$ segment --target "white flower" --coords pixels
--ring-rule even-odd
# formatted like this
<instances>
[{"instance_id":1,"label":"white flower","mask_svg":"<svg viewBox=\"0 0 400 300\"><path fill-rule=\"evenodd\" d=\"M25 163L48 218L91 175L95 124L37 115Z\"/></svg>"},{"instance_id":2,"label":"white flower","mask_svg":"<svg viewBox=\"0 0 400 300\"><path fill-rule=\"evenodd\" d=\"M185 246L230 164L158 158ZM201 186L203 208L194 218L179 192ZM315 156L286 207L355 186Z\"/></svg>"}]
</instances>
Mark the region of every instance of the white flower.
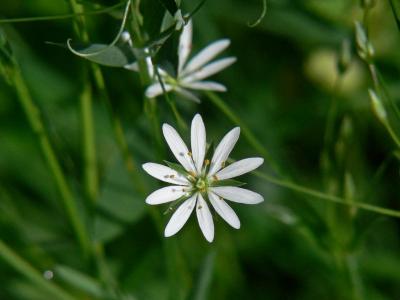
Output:
<instances>
[{"instance_id":1,"label":"white flower","mask_svg":"<svg viewBox=\"0 0 400 300\"><path fill-rule=\"evenodd\" d=\"M147 204L154 205L177 201L176 203L183 202L175 211L165 229L164 235L168 237L177 233L184 225L195 208L199 225L207 241L212 242L214 238L214 222L208 204L210 204L225 221L234 228L240 228L240 222L235 212L223 199L238 203L251 204L258 204L264 200L260 194L230 184L234 180L228 180L256 169L263 163L263 159L257 157L240 160L225 167L226 160L240 136L240 128L236 127L227 133L216 148L211 160L206 159L206 133L204 124L201 117L198 113L193 119L191 127L191 153L175 129L167 124L163 124L163 134L173 154L182 166L181 170L174 166L170 167L154 163L143 163L143 169L150 175L162 181L173 184L157 190L150 194L146 199Z\"/></svg>"},{"instance_id":2,"label":"white flower","mask_svg":"<svg viewBox=\"0 0 400 300\"><path fill-rule=\"evenodd\" d=\"M230 57L224 58L211 62L214 58L230 45L230 41L226 39L217 40L209 45L188 61L192 46L192 22L190 21L184 26L179 40L178 53L178 66L176 72L176 77L173 77L160 67L156 67L159 73L166 92L174 91L191 100L196 102L200 102L199 98L188 90L205 90L223 92L227 90L225 86L219 83L212 81L205 81L204 79L211 76L228 67L236 61L236 57ZM154 72L153 66L151 60L147 60L147 64L150 74L153 79L153 83L146 89L145 93L148 98L152 98L162 94L163 90L158 77ZM137 70L137 64L125 66L128 69Z\"/></svg>"}]
</instances>

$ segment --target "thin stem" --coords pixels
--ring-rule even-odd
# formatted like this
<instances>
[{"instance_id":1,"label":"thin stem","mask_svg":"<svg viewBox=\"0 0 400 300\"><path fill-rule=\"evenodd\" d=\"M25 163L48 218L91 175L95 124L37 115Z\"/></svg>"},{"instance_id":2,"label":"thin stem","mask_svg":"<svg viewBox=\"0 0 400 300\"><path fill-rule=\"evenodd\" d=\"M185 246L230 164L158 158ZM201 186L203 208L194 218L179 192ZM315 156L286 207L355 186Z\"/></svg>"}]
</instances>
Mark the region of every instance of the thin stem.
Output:
<instances>
[{"instance_id":1,"label":"thin stem","mask_svg":"<svg viewBox=\"0 0 400 300\"><path fill-rule=\"evenodd\" d=\"M56 299L65 300L74 300L75 298L70 295L56 284L43 278L42 274L38 271L30 264L18 255L1 240L0 241L0 257L17 271L34 283L34 284L52 294Z\"/></svg>"},{"instance_id":2,"label":"thin stem","mask_svg":"<svg viewBox=\"0 0 400 300\"><path fill-rule=\"evenodd\" d=\"M154 73L155 73L160 84L163 92L163 96L164 96L171 109L178 124L181 128L182 129L187 130L187 126L176 107L175 103L170 97L168 92L166 91L165 86L160 74L156 65L155 66L152 62L152 65L154 65Z\"/></svg>"},{"instance_id":3,"label":"thin stem","mask_svg":"<svg viewBox=\"0 0 400 300\"><path fill-rule=\"evenodd\" d=\"M25 22L46 21L57 20L75 18L87 15L91 15L104 14L112 11L126 4L124 3L119 3L117 4L112 6L97 10L86 12L66 14L62 15L54 16L28 17L24 18L22 18L1 19L0 24L5 23L16 23Z\"/></svg>"},{"instance_id":4,"label":"thin stem","mask_svg":"<svg viewBox=\"0 0 400 300\"><path fill-rule=\"evenodd\" d=\"M296 184L286 180L282 180L266 174L261 172L256 171L254 174L268 182L288 189L294 191L307 195L314 197L316 199L320 199L332 202L343 205L354 207L368 211L374 212L380 214L393 217L400 218L400 211L390 209L369 204L361 202L354 202L350 203L342 198L324 193L319 191Z\"/></svg>"},{"instance_id":5,"label":"thin stem","mask_svg":"<svg viewBox=\"0 0 400 300\"><path fill-rule=\"evenodd\" d=\"M340 75L338 75L335 80L334 84L333 85L333 93L330 104L328 112L325 130L324 137L324 148L323 152L326 152L332 140L334 132L334 123L336 118L337 110L337 101L339 89L340 87L341 79Z\"/></svg>"},{"instance_id":6,"label":"thin stem","mask_svg":"<svg viewBox=\"0 0 400 300\"><path fill-rule=\"evenodd\" d=\"M219 96L212 92L205 92L209 100L218 108L233 122L241 127L241 130L244 136L252 147L258 152L265 157L268 162L270 166L277 175L282 176L282 172L280 168L267 150L263 146L258 140L255 136L245 124L229 107Z\"/></svg>"},{"instance_id":7,"label":"thin stem","mask_svg":"<svg viewBox=\"0 0 400 300\"><path fill-rule=\"evenodd\" d=\"M80 97L81 111L81 118L83 134L82 138L83 140L83 147L85 167L84 170L85 185L85 189L87 197L93 205L96 201L98 193L98 174L96 158L95 132L93 119L92 104L92 88L89 79L87 75L87 71L86 67L84 71L85 75L85 80L83 89L82 93Z\"/></svg>"},{"instance_id":8,"label":"thin stem","mask_svg":"<svg viewBox=\"0 0 400 300\"><path fill-rule=\"evenodd\" d=\"M396 133L394 131L392 127L388 121L387 120L384 124L385 127L389 133L391 137L397 146L398 147L400 148L400 140Z\"/></svg>"},{"instance_id":9,"label":"thin stem","mask_svg":"<svg viewBox=\"0 0 400 300\"><path fill-rule=\"evenodd\" d=\"M81 119L83 132L82 136L84 164L84 183L86 196L92 204L95 203L98 193L98 175L96 155L95 135L95 131L93 119L92 94L92 88L88 74L87 63L83 67L83 74L84 81L83 86L83 90L80 97L81 115ZM89 36L85 28L85 22L82 15L74 20L74 28L75 34L79 37L86 43L89 41ZM70 0L69 3L74 14L83 14L84 11L82 6L78 4L75 0Z\"/></svg>"},{"instance_id":10,"label":"thin stem","mask_svg":"<svg viewBox=\"0 0 400 300\"><path fill-rule=\"evenodd\" d=\"M354 300L360 300L364 299L363 294L363 285L361 277L359 270L359 267L357 259L354 255L355 254L347 254L344 258L344 262L350 278L350 282L352 290L352 295Z\"/></svg>"},{"instance_id":11,"label":"thin stem","mask_svg":"<svg viewBox=\"0 0 400 300\"><path fill-rule=\"evenodd\" d=\"M36 135L45 159L53 176L60 194L62 203L79 242L83 252L87 255L89 253L90 245L89 237L84 224L80 216L79 215L75 200L69 187L58 160L52 147L44 125L40 115L40 111L34 103L32 98L19 69L16 69L13 73L15 87L19 97L18 97L25 112L31 127Z\"/></svg>"},{"instance_id":12,"label":"thin stem","mask_svg":"<svg viewBox=\"0 0 400 300\"><path fill-rule=\"evenodd\" d=\"M99 92L106 106L108 112L112 127L115 139L117 143L119 149L122 155L125 167L129 174L134 187L136 188L136 190L142 194L145 194L147 189L145 183L141 177L138 172L138 168L135 163L135 161L129 149L125 133L123 128L122 123L119 117L114 111L112 107L110 99L101 70L99 66L95 64L91 64L92 71L94 76L94 81Z\"/></svg>"}]
</instances>

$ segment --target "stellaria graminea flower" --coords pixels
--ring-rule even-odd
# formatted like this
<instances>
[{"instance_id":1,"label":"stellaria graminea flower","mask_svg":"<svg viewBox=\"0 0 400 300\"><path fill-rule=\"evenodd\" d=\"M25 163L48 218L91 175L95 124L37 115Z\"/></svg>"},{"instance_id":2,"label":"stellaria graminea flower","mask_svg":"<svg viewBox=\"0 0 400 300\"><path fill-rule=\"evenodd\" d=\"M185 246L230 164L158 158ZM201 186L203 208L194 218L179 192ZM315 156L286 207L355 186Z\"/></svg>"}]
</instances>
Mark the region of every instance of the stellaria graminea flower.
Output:
<instances>
[{"instance_id":1,"label":"stellaria graminea flower","mask_svg":"<svg viewBox=\"0 0 400 300\"><path fill-rule=\"evenodd\" d=\"M199 98L189 90L205 90L223 92L227 90L225 86L219 83L212 81L204 81L203 79L211 76L228 67L236 61L236 57L229 57L210 62L231 44L228 39L221 39L214 42L209 45L188 61L192 46L192 23L190 20L184 27L180 36L178 50L178 66L176 72L176 77L172 76L159 66L157 68L164 86L166 92L174 91L191 100L196 102L200 102ZM145 93L147 97L152 98L162 94L163 90L158 77L154 73L153 66L150 59L146 60L150 75L153 79L153 83L146 89ZM125 68L137 71L137 64L126 65Z\"/></svg>"},{"instance_id":2,"label":"stellaria graminea flower","mask_svg":"<svg viewBox=\"0 0 400 300\"><path fill-rule=\"evenodd\" d=\"M265 199L259 194L237 186L229 185L235 181L231 179L256 169L263 163L263 159L256 157L239 160L225 167L225 163L240 135L240 128L237 127L228 132L217 146L210 162L206 157L206 133L204 124L201 117L198 113L193 119L191 126L191 153L175 129L167 124L163 124L163 134L172 152L182 167L178 168L169 163L170 167L155 163L143 163L143 169L150 175L162 181L173 184L155 191L146 198L146 203L152 205L174 202L178 203L183 202L174 212L165 229L164 235L168 237L177 233L184 225L195 208L198 221L201 230L207 241L212 242L214 238L214 222L207 203L210 203L217 213L230 225L236 229L240 228L240 222L235 212L223 199L244 204L259 204Z\"/></svg>"}]
</instances>

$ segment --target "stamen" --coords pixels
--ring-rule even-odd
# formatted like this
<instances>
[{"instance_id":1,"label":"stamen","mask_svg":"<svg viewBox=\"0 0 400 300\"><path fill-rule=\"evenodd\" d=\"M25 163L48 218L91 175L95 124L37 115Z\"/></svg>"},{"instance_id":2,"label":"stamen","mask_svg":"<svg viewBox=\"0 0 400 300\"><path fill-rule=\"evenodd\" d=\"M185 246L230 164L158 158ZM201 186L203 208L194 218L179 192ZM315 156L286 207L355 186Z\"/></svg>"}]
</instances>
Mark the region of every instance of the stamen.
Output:
<instances>
[{"instance_id":1,"label":"stamen","mask_svg":"<svg viewBox=\"0 0 400 300\"><path fill-rule=\"evenodd\" d=\"M204 162L204 163L206 166L210 164L210 160L208 159L207 158Z\"/></svg>"},{"instance_id":2,"label":"stamen","mask_svg":"<svg viewBox=\"0 0 400 300\"><path fill-rule=\"evenodd\" d=\"M186 154L190 157L192 157L192 153L190 151Z\"/></svg>"},{"instance_id":3,"label":"stamen","mask_svg":"<svg viewBox=\"0 0 400 300\"><path fill-rule=\"evenodd\" d=\"M212 178L216 181L218 181L219 180L217 176L215 175L213 175Z\"/></svg>"},{"instance_id":4,"label":"stamen","mask_svg":"<svg viewBox=\"0 0 400 300\"><path fill-rule=\"evenodd\" d=\"M225 160L224 162L221 163L221 167L224 168L226 164Z\"/></svg>"}]
</instances>

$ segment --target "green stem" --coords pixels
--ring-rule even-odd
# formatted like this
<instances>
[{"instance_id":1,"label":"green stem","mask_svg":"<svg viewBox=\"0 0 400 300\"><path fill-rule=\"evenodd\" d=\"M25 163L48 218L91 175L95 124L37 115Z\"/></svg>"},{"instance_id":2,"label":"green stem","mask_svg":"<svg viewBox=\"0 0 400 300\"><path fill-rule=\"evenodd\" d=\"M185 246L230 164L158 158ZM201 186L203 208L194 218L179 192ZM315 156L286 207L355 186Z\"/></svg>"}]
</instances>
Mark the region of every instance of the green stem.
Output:
<instances>
[{"instance_id":1,"label":"green stem","mask_svg":"<svg viewBox=\"0 0 400 300\"><path fill-rule=\"evenodd\" d=\"M282 176L282 172L280 168L267 150L263 146L244 123L219 96L212 92L205 92L211 102L218 108L234 123L240 126L242 132L244 136L252 147L258 152L265 157L271 167L277 175Z\"/></svg>"},{"instance_id":2,"label":"green stem","mask_svg":"<svg viewBox=\"0 0 400 300\"><path fill-rule=\"evenodd\" d=\"M384 124L385 127L389 133L391 137L397 146L398 147L400 148L400 140L396 133L394 131L392 127L389 122L390 121L386 121Z\"/></svg>"},{"instance_id":3,"label":"green stem","mask_svg":"<svg viewBox=\"0 0 400 300\"><path fill-rule=\"evenodd\" d=\"M26 277L36 285L46 291L52 294L56 299L65 300L74 300L75 298L69 294L57 285L52 282L47 280L43 278L42 274L38 271L31 265L17 254L10 248L0 239L0 256L2 259L16 270Z\"/></svg>"},{"instance_id":4,"label":"green stem","mask_svg":"<svg viewBox=\"0 0 400 300\"><path fill-rule=\"evenodd\" d=\"M147 189L145 183L142 178L138 172L138 168L135 163L134 159L130 152L123 127L120 119L113 109L111 103L109 96L100 67L94 64L91 64L92 70L94 76L94 80L100 95L102 95L102 98L106 106L109 116L115 139L122 155L125 167L129 174L132 182L137 191L141 193L141 194L145 194Z\"/></svg>"},{"instance_id":5,"label":"green stem","mask_svg":"<svg viewBox=\"0 0 400 300\"><path fill-rule=\"evenodd\" d=\"M83 16L88 15L104 14L112 11L126 4L124 3L118 3L118 4L108 7L106 7L102 9L91 11L84 13L74 13L55 16L51 16L31 17L22 18L2 19L0 20L0 24L5 23L14 23L25 22L46 21L57 20L74 18Z\"/></svg>"},{"instance_id":6,"label":"green stem","mask_svg":"<svg viewBox=\"0 0 400 300\"><path fill-rule=\"evenodd\" d=\"M176 106L174 101L171 98L168 92L166 91L165 86L157 67L153 63L154 67L154 73L155 73L160 84L163 92L163 96L164 96L171 109L178 124L181 129L186 130L189 128L187 126L180 114Z\"/></svg>"},{"instance_id":7,"label":"green stem","mask_svg":"<svg viewBox=\"0 0 400 300\"><path fill-rule=\"evenodd\" d=\"M324 137L324 148L323 152L327 152L330 144L333 138L334 132L334 123L336 118L337 108L337 101L340 85L340 79L341 79L340 75L338 75L333 85L333 93L328 112L325 130Z\"/></svg>"},{"instance_id":8,"label":"green stem","mask_svg":"<svg viewBox=\"0 0 400 300\"><path fill-rule=\"evenodd\" d=\"M96 202L98 193L98 173L96 159L95 131L94 127L92 107L92 88L87 75L87 71L85 67L85 81L82 93L80 98L81 108L81 112L83 136L83 147L85 167L84 169L85 175L85 189L87 197L91 202L92 204Z\"/></svg>"},{"instance_id":9,"label":"green stem","mask_svg":"<svg viewBox=\"0 0 400 300\"><path fill-rule=\"evenodd\" d=\"M400 218L400 211L390 209L369 204L361 202L354 202L350 203L347 201L339 197L331 195L296 184L286 180L282 180L266 174L256 171L255 174L266 181L281 187L283 187L296 192L310 196L314 198L328 201L343 205L354 207L365 210L392 217Z\"/></svg>"},{"instance_id":10,"label":"green stem","mask_svg":"<svg viewBox=\"0 0 400 300\"><path fill-rule=\"evenodd\" d=\"M357 258L353 255L355 254L349 254L344 257L346 269L347 269L348 275L350 278L350 282L352 290L352 295L354 300L360 300L364 299L363 294L363 285L359 270L359 266L357 260Z\"/></svg>"},{"instance_id":11,"label":"green stem","mask_svg":"<svg viewBox=\"0 0 400 300\"><path fill-rule=\"evenodd\" d=\"M25 112L31 126L38 139L40 146L49 168L53 176L60 194L62 202L82 250L86 255L89 253L90 243L89 237L84 224L78 213L78 211L75 200L69 187L58 160L52 147L47 133L45 127L41 118L39 109L35 105L19 69L14 70L14 84L19 97L18 97Z\"/></svg>"},{"instance_id":12,"label":"green stem","mask_svg":"<svg viewBox=\"0 0 400 300\"><path fill-rule=\"evenodd\" d=\"M82 93L80 97L81 113L81 118L83 133L82 137L83 141L83 154L85 166L84 171L85 192L87 197L92 204L96 202L98 191L98 175L96 157L95 134L95 130L93 120L92 93L92 89L88 74L87 66L86 63L83 67L84 79L84 84ZM85 29L85 24L83 16L80 17L76 18L74 24L74 30L77 36L81 38L86 43L90 40L87 32ZM70 0L69 3L74 14L83 14L84 12L82 5L77 4L75 0Z\"/></svg>"}]
</instances>

